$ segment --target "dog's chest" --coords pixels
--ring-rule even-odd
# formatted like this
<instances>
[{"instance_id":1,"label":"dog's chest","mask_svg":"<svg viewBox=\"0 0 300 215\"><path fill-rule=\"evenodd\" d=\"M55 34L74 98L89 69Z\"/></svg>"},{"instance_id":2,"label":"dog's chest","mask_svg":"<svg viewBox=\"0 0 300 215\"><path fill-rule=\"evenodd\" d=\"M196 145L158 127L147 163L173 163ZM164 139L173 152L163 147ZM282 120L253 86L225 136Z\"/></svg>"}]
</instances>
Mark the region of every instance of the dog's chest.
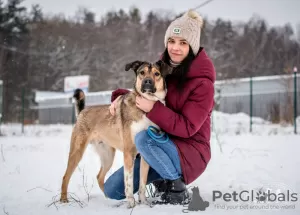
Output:
<instances>
[{"instance_id":1,"label":"dog's chest","mask_svg":"<svg viewBox=\"0 0 300 215\"><path fill-rule=\"evenodd\" d=\"M143 130L147 130L150 125L151 127L151 125L157 128L159 128L158 126L151 121L144 115L143 116L139 121L136 121L132 122L131 127L131 132L133 140L135 136L135 135L141 131Z\"/></svg>"}]
</instances>

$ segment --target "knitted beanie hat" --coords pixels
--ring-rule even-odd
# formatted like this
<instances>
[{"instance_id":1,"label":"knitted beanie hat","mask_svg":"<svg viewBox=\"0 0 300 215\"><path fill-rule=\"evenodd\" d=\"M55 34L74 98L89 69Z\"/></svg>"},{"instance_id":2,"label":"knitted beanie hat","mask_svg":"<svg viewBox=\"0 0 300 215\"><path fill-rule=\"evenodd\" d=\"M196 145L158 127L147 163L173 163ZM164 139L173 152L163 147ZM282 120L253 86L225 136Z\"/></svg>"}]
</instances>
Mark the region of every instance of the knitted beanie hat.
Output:
<instances>
[{"instance_id":1,"label":"knitted beanie hat","mask_svg":"<svg viewBox=\"0 0 300 215\"><path fill-rule=\"evenodd\" d=\"M166 31L164 40L165 46L166 48L169 37L176 36L184 38L189 44L190 45L194 53L196 56L200 48L200 42L201 30L203 26L203 18L196 12L192 10L190 10L187 12L182 16L174 20L169 26Z\"/></svg>"}]
</instances>

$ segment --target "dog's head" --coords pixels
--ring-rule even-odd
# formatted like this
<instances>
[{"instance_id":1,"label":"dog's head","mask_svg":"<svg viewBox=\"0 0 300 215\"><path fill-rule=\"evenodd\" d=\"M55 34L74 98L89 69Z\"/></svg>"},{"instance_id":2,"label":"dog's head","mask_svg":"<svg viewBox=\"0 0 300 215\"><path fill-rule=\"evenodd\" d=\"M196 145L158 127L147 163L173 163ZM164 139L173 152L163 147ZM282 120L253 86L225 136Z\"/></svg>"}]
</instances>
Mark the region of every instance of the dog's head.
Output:
<instances>
[{"instance_id":1,"label":"dog's head","mask_svg":"<svg viewBox=\"0 0 300 215\"><path fill-rule=\"evenodd\" d=\"M146 98L150 100L164 100L167 90L165 80L166 75L170 74L171 70L171 67L160 60L155 63L151 63L143 61L136 61L126 64L125 69L127 71L131 69L135 72L136 78L134 86L135 90L140 94Z\"/></svg>"}]
</instances>

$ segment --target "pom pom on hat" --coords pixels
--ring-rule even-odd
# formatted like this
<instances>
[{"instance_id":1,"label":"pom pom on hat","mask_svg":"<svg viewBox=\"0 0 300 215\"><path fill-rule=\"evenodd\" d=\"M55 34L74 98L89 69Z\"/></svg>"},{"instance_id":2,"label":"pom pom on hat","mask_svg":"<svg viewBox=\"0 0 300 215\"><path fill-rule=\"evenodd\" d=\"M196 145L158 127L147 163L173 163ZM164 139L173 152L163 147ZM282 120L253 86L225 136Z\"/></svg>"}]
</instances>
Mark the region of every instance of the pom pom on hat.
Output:
<instances>
[{"instance_id":1,"label":"pom pom on hat","mask_svg":"<svg viewBox=\"0 0 300 215\"><path fill-rule=\"evenodd\" d=\"M203 18L196 12L192 10L189 10L186 14L189 18L194 19L199 21L200 28L204 27L203 26L203 22L204 24Z\"/></svg>"}]
</instances>

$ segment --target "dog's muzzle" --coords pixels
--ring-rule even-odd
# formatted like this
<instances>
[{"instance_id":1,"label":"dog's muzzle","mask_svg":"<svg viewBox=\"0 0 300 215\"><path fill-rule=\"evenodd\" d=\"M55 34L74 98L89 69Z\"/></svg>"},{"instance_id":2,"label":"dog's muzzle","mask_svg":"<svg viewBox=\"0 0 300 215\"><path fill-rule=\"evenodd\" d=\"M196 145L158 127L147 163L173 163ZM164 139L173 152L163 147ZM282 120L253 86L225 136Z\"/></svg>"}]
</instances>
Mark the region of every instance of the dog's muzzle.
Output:
<instances>
[{"instance_id":1,"label":"dog's muzzle","mask_svg":"<svg viewBox=\"0 0 300 215\"><path fill-rule=\"evenodd\" d=\"M156 89L154 85L154 81L150 78L145 78L142 83L141 89L142 93L146 93L144 92L151 93L155 93L156 91Z\"/></svg>"}]
</instances>

